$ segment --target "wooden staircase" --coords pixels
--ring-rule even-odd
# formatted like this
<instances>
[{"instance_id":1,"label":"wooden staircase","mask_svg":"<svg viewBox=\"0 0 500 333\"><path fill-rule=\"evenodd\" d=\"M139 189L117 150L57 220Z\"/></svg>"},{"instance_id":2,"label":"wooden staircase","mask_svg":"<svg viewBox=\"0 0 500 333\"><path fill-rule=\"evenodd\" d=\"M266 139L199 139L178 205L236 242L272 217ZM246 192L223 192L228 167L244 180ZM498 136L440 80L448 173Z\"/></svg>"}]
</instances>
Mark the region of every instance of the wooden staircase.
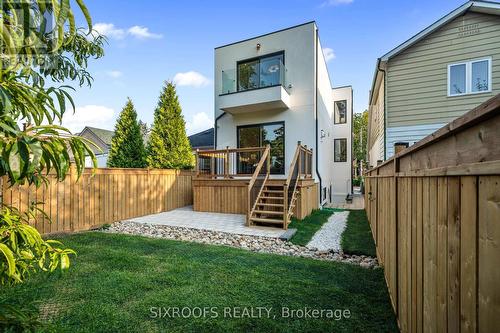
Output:
<instances>
[{"instance_id":1,"label":"wooden staircase","mask_svg":"<svg viewBox=\"0 0 500 333\"><path fill-rule=\"evenodd\" d=\"M255 207L250 217L250 221L253 223L266 224L272 224L284 226L285 220L285 216L288 212L285 213L285 193L283 185L277 185L265 184L257 200ZM289 224L289 219L286 219L288 222Z\"/></svg>"},{"instance_id":2,"label":"wooden staircase","mask_svg":"<svg viewBox=\"0 0 500 333\"><path fill-rule=\"evenodd\" d=\"M289 175L283 184L279 184L273 183L269 178L270 172L270 148L268 145L249 183L248 192L248 202L247 225L258 224L269 224L282 227L283 229L287 229L294 211L299 193L298 181L303 177L308 178L312 177L310 172L312 163L312 151L302 146L299 142L289 170Z\"/></svg>"}]
</instances>

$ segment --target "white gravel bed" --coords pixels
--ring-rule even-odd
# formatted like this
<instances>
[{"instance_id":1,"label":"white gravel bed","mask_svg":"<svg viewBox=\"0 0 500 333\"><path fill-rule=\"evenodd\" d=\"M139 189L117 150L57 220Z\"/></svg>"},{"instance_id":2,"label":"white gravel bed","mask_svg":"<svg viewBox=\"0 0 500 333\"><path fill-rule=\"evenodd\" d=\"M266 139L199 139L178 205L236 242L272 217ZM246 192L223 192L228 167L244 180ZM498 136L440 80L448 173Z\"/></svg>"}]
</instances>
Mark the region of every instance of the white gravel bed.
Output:
<instances>
[{"instance_id":1,"label":"white gravel bed","mask_svg":"<svg viewBox=\"0 0 500 333\"><path fill-rule=\"evenodd\" d=\"M283 255L303 257L321 260L336 261L360 265L365 268L373 268L378 266L377 259L365 256L348 255L340 251L322 251L318 249L300 246L275 238L243 235L213 231L163 225L158 225L123 221L112 224L110 228L104 232L138 235L155 238L161 238L209 244L231 246L229 247L239 248L255 252L268 253Z\"/></svg>"},{"instance_id":2,"label":"white gravel bed","mask_svg":"<svg viewBox=\"0 0 500 333\"><path fill-rule=\"evenodd\" d=\"M341 236L345 229L347 220L349 213L347 210L342 212L336 212L329 217L328 221L324 224L320 230L318 230L311 240L306 246L308 248L315 248L321 251L331 251L337 252L341 251Z\"/></svg>"}]
</instances>

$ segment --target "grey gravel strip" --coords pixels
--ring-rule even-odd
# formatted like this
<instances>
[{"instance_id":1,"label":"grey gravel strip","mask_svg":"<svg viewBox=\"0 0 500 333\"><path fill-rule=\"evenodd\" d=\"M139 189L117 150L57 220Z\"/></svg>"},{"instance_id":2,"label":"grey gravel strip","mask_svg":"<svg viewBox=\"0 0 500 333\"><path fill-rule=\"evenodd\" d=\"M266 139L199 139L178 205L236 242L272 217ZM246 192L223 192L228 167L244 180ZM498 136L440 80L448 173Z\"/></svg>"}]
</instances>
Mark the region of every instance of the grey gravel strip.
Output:
<instances>
[{"instance_id":1,"label":"grey gravel strip","mask_svg":"<svg viewBox=\"0 0 500 333\"><path fill-rule=\"evenodd\" d=\"M302 257L320 260L335 261L359 265L365 268L373 268L378 266L377 259L365 256L348 255L340 251L321 251L317 249L300 246L291 243L277 238L243 235L205 230L154 224L138 223L127 221L123 221L112 224L110 228L104 232L138 235L155 238L160 238L194 242L217 245L223 245L255 252Z\"/></svg>"}]
</instances>

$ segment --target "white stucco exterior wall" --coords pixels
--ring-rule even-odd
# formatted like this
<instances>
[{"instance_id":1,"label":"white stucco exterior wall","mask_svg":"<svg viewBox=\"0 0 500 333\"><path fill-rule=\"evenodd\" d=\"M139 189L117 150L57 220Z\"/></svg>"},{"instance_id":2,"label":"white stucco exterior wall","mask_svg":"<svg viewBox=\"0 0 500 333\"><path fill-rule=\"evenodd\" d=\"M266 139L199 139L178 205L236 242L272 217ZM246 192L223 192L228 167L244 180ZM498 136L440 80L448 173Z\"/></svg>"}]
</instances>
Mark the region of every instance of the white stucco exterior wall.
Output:
<instances>
[{"instance_id":1,"label":"white stucco exterior wall","mask_svg":"<svg viewBox=\"0 0 500 333\"><path fill-rule=\"evenodd\" d=\"M315 41L317 28L313 22L215 49L214 96L214 113L216 120L216 148L237 147L237 126L279 122L285 122L285 174L271 176L275 178L283 178L288 175L290 166L298 141L314 150L313 173L315 179L326 191L326 196L322 195L319 202L328 203L335 192L335 183L339 182L337 193L348 195L341 190L347 176L345 172L337 179L336 173L342 169L334 168L333 142L335 131L350 131L350 125L343 129L333 127L334 96L330 79L320 43ZM222 71L236 69L238 61L274 53L284 51L284 64L287 69L287 83L292 85L289 89L288 110L263 110L230 114L221 110L222 93ZM342 89L338 92L348 94L348 123L351 124L352 89ZM349 154L347 161L351 161L351 136L340 132L338 135L348 138ZM251 98L256 95L239 92L230 97ZM317 98L318 130L318 139L316 143L316 96ZM318 158L318 172L316 172L316 154ZM317 97L316 94L316 77L317 79ZM259 43L260 49L256 48Z\"/></svg>"},{"instance_id":2,"label":"white stucco exterior wall","mask_svg":"<svg viewBox=\"0 0 500 333\"><path fill-rule=\"evenodd\" d=\"M352 87L348 86L346 87L334 88L332 91L332 107L335 101L347 100L347 120L345 124L335 124L332 119L333 129L332 148L334 144L334 139L347 139L347 158L346 162L334 162L334 158L332 157L333 189L332 200L335 202L342 202L348 194L352 194L352 128L353 106L353 92ZM332 156L334 155L333 149L332 151Z\"/></svg>"},{"instance_id":3,"label":"white stucco exterior wall","mask_svg":"<svg viewBox=\"0 0 500 333\"><path fill-rule=\"evenodd\" d=\"M314 43L315 23L305 25L230 45L215 49L215 81L214 85L215 119L225 112L219 109L222 88L222 70L235 69L237 61L243 60L277 52L284 51L284 64L287 69L287 82L291 84L289 100L290 107L286 110L257 111L232 115L227 113L217 120L217 126L216 145L218 149L228 147L237 147L237 126L283 121L285 125L285 176L273 175L274 178L284 178L288 173L290 164L296 149L297 141L302 141L303 145L315 148L314 89ZM257 43L261 45L260 50L256 48ZM233 95L243 96L244 92Z\"/></svg>"}]
</instances>

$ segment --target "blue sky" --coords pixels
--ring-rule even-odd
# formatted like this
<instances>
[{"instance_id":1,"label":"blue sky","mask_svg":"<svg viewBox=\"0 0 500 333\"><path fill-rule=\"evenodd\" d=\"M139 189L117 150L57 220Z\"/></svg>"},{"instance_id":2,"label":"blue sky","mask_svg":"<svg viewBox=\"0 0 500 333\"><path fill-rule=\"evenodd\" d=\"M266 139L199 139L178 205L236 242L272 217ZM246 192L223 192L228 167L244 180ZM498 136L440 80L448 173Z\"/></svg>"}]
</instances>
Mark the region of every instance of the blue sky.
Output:
<instances>
[{"instance_id":1,"label":"blue sky","mask_svg":"<svg viewBox=\"0 0 500 333\"><path fill-rule=\"evenodd\" d=\"M189 1L145 0L141 1L87 0L86 3L91 13L96 28L108 35L109 42L105 49L106 57L91 62L89 69L96 80L91 88L79 88L74 95L77 108L76 114L67 114L63 123L75 131L79 131L86 125L111 129L128 96L133 100L141 120L151 124L159 93L165 80L175 80L189 134L211 127L213 123L213 61L214 47L313 20L317 22L323 48L330 48L328 67L333 86L352 85L354 90L354 108L356 113L366 109L376 59L463 3L463 0L315 0Z\"/></svg>"}]
</instances>

